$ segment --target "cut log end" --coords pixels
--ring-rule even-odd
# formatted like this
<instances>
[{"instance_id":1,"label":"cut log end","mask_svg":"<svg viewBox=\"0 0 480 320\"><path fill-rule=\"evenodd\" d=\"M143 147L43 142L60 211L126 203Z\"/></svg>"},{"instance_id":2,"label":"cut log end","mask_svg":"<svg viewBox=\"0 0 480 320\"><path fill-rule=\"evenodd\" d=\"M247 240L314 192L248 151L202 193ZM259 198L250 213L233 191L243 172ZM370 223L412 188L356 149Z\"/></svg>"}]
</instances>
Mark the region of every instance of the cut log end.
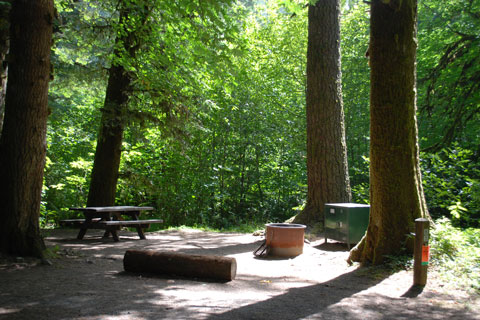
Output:
<instances>
[{"instance_id":1,"label":"cut log end","mask_svg":"<svg viewBox=\"0 0 480 320\"><path fill-rule=\"evenodd\" d=\"M124 269L128 272L161 274L197 278L201 278L228 281L235 279L237 266L235 258L219 256L205 255L196 255L173 252L160 252L148 250L127 250L124 257Z\"/></svg>"}]
</instances>

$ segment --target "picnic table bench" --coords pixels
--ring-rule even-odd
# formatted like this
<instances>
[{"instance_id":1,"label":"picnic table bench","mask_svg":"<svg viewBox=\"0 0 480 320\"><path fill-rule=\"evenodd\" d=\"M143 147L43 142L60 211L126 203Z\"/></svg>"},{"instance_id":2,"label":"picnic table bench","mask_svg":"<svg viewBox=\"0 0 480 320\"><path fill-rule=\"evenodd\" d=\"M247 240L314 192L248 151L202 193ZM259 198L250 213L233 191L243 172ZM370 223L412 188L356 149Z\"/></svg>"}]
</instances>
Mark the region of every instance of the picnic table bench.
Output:
<instances>
[{"instance_id":1,"label":"picnic table bench","mask_svg":"<svg viewBox=\"0 0 480 320\"><path fill-rule=\"evenodd\" d=\"M141 212L146 211L153 210L153 207L127 206L107 206L105 207L79 207L69 208L73 211L81 211L85 217L84 219L65 219L60 221L61 224L66 225L72 225L80 228L77 238L82 240L88 229L104 229L105 231L103 237L107 239L111 233L114 241L120 241L117 232L122 227L127 226L136 228L138 234L141 239L146 239L143 230L149 228L151 224L159 223L163 223L163 220L159 219L139 219ZM130 220L124 220L122 215L128 216Z\"/></svg>"}]
</instances>

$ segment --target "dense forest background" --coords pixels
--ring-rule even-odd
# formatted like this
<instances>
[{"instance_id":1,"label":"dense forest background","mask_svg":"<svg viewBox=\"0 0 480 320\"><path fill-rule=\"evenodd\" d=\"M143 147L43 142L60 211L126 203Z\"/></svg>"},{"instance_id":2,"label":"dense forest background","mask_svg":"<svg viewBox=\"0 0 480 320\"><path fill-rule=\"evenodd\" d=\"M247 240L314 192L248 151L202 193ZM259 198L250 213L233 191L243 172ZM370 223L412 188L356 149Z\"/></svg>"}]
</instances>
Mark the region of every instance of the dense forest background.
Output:
<instances>
[{"instance_id":1,"label":"dense forest background","mask_svg":"<svg viewBox=\"0 0 480 320\"><path fill-rule=\"evenodd\" d=\"M307 26L306 9L301 1L222 1L202 2L177 0L164 2L154 1L156 9L149 17L149 30L144 33L135 58L120 62L135 75L126 116L128 123L124 136L116 201L117 205L150 205L156 208L153 214L163 218L167 226L192 225L219 228L284 221L301 209L306 197L306 128L305 101ZM421 0L419 4L417 67L417 91L418 119L424 189L430 213L435 218L447 215L458 227L479 227L480 207L480 60L480 0ZM109 68L112 62L119 13L114 1L81 1L57 0L58 20L52 57L56 73L49 92L51 113L48 126L48 150L42 201L41 222L44 226L72 214L67 208L86 204L98 130L104 102ZM369 5L361 1L343 1L341 31L343 96L350 177L354 202L369 203L369 67L366 55L369 41Z\"/></svg>"}]
</instances>

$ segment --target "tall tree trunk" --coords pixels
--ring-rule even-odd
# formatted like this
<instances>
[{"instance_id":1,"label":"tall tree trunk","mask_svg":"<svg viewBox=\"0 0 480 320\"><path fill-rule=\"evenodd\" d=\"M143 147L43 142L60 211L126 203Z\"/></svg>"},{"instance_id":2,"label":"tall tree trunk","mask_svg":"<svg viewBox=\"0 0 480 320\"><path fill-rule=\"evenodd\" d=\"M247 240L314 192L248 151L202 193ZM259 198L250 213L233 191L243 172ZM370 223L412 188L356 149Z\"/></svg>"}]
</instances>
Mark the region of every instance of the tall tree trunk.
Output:
<instances>
[{"instance_id":1,"label":"tall tree trunk","mask_svg":"<svg viewBox=\"0 0 480 320\"><path fill-rule=\"evenodd\" d=\"M10 16L11 4L8 2L0 2L0 137L2 131L4 118L7 77L8 65L6 59L7 54L9 49L9 38Z\"/></svg>"},{"instance_id":2,"label":"tall tree trunk","mask_svg":"<svg viewBox=\"0 0 480 320\"><path fill-rule=\"evenodd\" d=\"M131 78L122 66L112 66L109 71L109 76L104 106L102 112L101 125L98 137L87 203L87 206L109 206L114 205L121 155L121 149L125 124L125 117L129 95L129 90L131 83Z\"/></svg>"},{"instance_id":3,"label":"tall tree trunk","mask_svg":"<svg viewBox=\"0 0 480 320\"><path fill-rule=\"evenodd\" d=\"M127 0L121 0L120 7L119 25L121 29L118 33L115 43L114 57L109 72L109 76L99 132L98 137L87 202L87 206L110 206L115 204L116 187L118 179L124 128L125 128L127 107L133 79L132 73L127 71L123 64L117 61L125 59L132 61L135 57L139 44L140 39L139 30L146 20L146 12L135 6L139 6ZM140 22L134 19L140 18Z\"/></svg>"},{"instance_id":4,"label":"tall tree trunk","mask_svg":"<svg viewBox=\"0 0 480 320\"><path fill-rule=\"evenodd\" d=\"M370 165L370 195L371 205L369 226L365 237L350 254L350 260L378 264L383 262L385 255L399 254L403 248L411 249L407 242L410 233L414 231L414 219L428 215L422 187L419 160L418 138L416 120L416 18L417 0L373 0L371 4L371 24L370 43L371 89L370 108L371 122Z\"/></svg>"},{"instance_id":5,"label":"tall tree trunk","mask_svg":"<svg viewBox=\"0 0 480 320\"><path fill-rule=\"evenodd\" d=\"M323 214L324 204L328 202L351 202L351 195L348 171L341 82L340 43L340 28L339 24L340 12L340 0L322 0L313 5L309 5L308 12L307 84L306 101L307 123L307 183L308 187L306 208L294 218L294 222L312 225L323 220Z\"/></svg>"},{"instance_id":6,"label":"tall tree trunk","mask_svg":"<svg viewBox=\"0 0 480 320\"><path fill-rule=\"evenodd\" d=\"M54 10L52 0L17 0L12 3L11 17L10 56L4 127L0 142L0 252L11 254L41 257L45 247L40 234L39 225L40 204L46 149L46 128L48 113L48 86L51 71L50 56Z\"/></svg>"}]
</instances>

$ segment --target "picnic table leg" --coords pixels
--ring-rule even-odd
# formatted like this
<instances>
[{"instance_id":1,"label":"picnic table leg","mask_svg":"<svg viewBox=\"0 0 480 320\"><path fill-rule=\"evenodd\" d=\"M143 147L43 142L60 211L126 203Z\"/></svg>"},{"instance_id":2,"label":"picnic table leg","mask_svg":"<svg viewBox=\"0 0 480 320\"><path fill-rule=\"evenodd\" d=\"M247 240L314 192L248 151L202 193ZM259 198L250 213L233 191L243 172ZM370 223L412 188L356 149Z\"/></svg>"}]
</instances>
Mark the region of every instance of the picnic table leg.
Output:
<instances>
[{"instance_id":1,"label":"picnic table leg","mask_svg":"<svg viewBox=\"0 0 480 320\"><path fill-rule=\"evenodd\" d=\"M82 227L82 229L81 227L77 236L77 239L81 240L81 238L82 240L85 234L86 234L87 228Z\"/></svg>"},{"instance_id":2,"label":"picnic table leg","mask_svg":"<svg viewBox=\"0 0 480 320\"><path fill-rule=\"evenodd\" d=\"M137 226L136 228L138 235L140 239L145 240L146 238L142 228L140 227L142 226ZM140 211L136 212L132 212L132 214L131 216L133 220L139 220Z\"/></svg>"},{"instance_id":3,"label":"picnic table leg","mask_svg":"<svg viewBox=\"0 0 480 320\"><path fill-rule=\"evenodd\" d=\"M142 228L139 226L140 227L136 227L138 235L139 235L140 239L144 239L142 240L146 239L145 235Z\"/></svg>"},{"instance_id":4,"label":"picnic table leg","mask_svg":"<svg viewBox=\"0 0 480 320\"><path fill-rule=\"evenodd\" d=\"M110 234L112 234L112 236L114 239L114 241L119 241L118 234L117 236L116 230L114 235L113 231L107 228L106 229L104 233L103 238L109 238ZM109 220L121 219L121 216L119 215L115 215L115 213L109 213L107 218L105 219ZM113 218L112 216L113 214Z\"/></svg>"},{"instance_id":5,"label":"picnic table leg","mask_svg":"<svg viewBox=\"0 0 480 320\"><path fill-rule=\"evenodd\" d=\"M88 227L88 226L91 222L93 217L86 215L85 220L82 225L77 236L77 239L82 240L87 231Z\"/></svg>"},{"instance_id":6,"label":"picnic table leg","mask_svg":"<svg viewBox=\"0 0 480 320\"><path fill-rule=\"evenodd\" d=\"M119 236L118 238L117 230L111 230L110 232L112 235L114 241L117 242L119 241Z\"/></svg>"},{"instance_id":7,"label":"picnic table leg","mask_svg":"<svg viewBox=\"0 0 480 320\"><path fill-rule=\"evenodd\" d=\"M103 237L104 238L108 238L110 234L111 234L114 241L117 242L119 241L119 237L117 231L118 229L119 231L118 227L114 226L106 226L105 231Z\"/></svg>"}]
</instances>

